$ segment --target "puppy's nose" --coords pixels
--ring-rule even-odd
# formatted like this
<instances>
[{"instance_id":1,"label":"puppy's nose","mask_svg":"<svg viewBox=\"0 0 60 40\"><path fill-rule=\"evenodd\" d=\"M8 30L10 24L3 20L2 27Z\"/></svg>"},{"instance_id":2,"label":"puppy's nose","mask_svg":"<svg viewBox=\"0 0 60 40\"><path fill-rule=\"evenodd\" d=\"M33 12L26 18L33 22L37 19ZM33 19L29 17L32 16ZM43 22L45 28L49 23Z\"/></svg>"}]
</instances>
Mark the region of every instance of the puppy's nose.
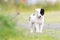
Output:
<instances>
[{"instance_id":1,"label":"puppy's nose","mask_svg":"<svg viewBox=\"0 0 60 40\"><path fill-rule=\"evenodd\" d=\"M41 16L40 15L40 17L41 17Z\"/></svg>"},{"instance_id":2,"label":"puppy's nose","mask_svg":"<svg viewBox=\"0 0 60 40\"><path fill-rule=\"evenodd\" d=\"M41 16L37 17L40 18L41 18Z\"/></svg>"},{"instance_id":3,"label":"puppy's nose","mask_svg":"<svg viewBox=\"0 0 60 40\"><path fill-rule=\"evenodd\" d=\"M41 17L40 15L39 17Z\"/></svg>"}]
</instances>

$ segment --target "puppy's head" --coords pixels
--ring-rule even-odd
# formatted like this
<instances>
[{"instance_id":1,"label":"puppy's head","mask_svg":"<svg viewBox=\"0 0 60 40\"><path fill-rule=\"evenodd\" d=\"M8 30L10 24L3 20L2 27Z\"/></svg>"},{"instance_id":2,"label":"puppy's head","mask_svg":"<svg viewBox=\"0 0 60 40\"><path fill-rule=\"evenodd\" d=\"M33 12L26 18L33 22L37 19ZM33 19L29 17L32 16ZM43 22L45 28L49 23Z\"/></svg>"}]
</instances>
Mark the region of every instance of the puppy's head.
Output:
<instances>
[{"instance_id":1,"label":"puppy's head","mask_svg":"<svg viewBox=\"0 0 60 40\"><path fill-rule=\"evenodd\" d=\"M45 10L42 8L43 9L37 8L36 10L35 8L37 16L40 17L44 15Z\"/></svg>"}]
</instances>

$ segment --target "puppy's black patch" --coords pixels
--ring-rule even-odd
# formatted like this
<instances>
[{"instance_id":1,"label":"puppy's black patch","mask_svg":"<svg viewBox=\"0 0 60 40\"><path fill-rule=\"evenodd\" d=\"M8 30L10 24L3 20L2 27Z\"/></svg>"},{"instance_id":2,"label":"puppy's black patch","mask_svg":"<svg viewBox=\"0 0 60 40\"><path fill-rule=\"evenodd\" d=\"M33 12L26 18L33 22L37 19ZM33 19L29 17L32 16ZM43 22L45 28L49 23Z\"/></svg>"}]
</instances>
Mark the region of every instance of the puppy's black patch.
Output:
<instances>
[{"instance_id":1,"label":"puppy's black patch","mask_svg":"<svg viewBox=\"0 0 60 40\"><path fill-rule=\"evenodd\" d=\"M44 9L41 9L40 13L43 17L45 10Z\"/></svg>"}]
</instances>

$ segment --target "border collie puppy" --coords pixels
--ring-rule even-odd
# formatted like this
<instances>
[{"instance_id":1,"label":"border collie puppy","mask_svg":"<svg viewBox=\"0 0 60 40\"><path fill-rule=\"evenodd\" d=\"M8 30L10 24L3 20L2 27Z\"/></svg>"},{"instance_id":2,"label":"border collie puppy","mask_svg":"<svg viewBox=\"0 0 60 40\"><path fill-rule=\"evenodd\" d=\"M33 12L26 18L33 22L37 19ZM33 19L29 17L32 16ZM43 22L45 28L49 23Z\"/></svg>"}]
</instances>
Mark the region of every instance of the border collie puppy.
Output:
<instances>
[{"instance_id":1,"label":"border collie puppy","mask_svg":"<svg viewBox=\"0 0 60 40\"><path fill-rule=\"evenodd\" d=\"M43 8L41 9L37 8L39 9L35 9L35 14L33 14L29 17L30 27L30 32L33 33L34 31L40 33L42 33L43 28L44 24L44 9ZM36 30L35 31L35 29L36 29Z\"/></svg>"}]
</instances>

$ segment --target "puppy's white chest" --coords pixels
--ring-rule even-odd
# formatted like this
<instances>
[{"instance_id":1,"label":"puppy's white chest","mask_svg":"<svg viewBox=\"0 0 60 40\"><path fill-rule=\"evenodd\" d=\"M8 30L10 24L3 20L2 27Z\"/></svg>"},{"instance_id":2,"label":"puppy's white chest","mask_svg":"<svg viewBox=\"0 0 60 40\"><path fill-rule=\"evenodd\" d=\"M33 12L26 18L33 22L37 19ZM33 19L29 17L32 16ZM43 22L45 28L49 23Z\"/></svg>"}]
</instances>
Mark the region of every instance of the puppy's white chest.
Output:
<instances>
[{"instance_id":1,"label":"puppy's white chest","mask_svg":"<svg viewBox=\"0 0 60 40\"><path fill-rule=\"evenodd\" d=\"M32 22L37 23L41 23L42 22L42 18L39 19L35 18L32 20Z\"/></svg>"},{"instance_id":2,"label":"puppy's white chest","mask_svg":"<svg viewBox=\"0 0 60 40\"><path fill-rule=\"evenodd\" d=\"M36 23L41 23L42 21L41 17L40 19L38 19L37 18Z\"/></svg>"}]
</instances>

